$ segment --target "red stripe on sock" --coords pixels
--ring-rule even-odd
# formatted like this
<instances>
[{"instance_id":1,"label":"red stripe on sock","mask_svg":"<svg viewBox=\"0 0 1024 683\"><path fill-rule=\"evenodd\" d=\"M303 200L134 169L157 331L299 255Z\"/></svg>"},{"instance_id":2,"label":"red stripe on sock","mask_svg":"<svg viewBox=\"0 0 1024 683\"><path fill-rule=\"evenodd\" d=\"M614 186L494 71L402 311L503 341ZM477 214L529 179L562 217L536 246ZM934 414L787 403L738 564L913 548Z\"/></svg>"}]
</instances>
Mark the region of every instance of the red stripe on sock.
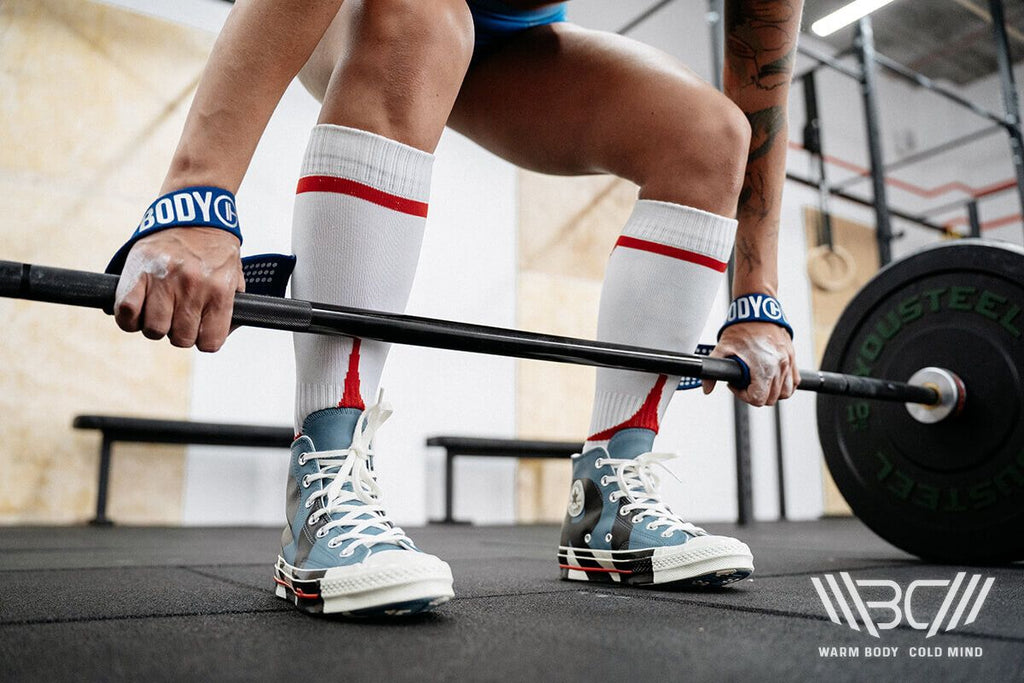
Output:
<instances>
[{"instance_id":1,"label":"red stripe on sock","mask_svg":"<svg viewBox=\"0 0 1024 683\"><path fill-rule=\"evenodd\" d=\"M648 429L657 433L659 429L658 410L663 390L667 381L667 375L659 375L658 379L639 410L631 417L618 425L602 431L588 437L587 441L605 441L610 439L618 432L625 429L634 428Z\"/></svg>"},{"instance_id":2,"label":"red stripe on sock","mask_svg":"<svg viewBox=\"0 0 1024 683\"><path fill-rule=\"evenodd\" d=\"M650 252L707 267L719 272L724 272L727 268L727 262L717 260L702 254L628 236L622 234L616 242L616 247L625 247Z\"/></svg>"},{"instance_id":3,"label":"red stripe on sock","mask_svg":"<svg viewBox=\"0 0 1024 683\"><path fill-rule=\"evenodd\" d=\"M355 408L361 410L365 410L365 404L361 396L360 387L359 367L361 340L360 338L353 338L353 346L350 354L348 367L344 381L344 393L342 398L338 405L339 408Z\"/></svg>"},{"instance_id":4,"label":"red stripe on sock","mask_svg":"<svg viewBox=\"0 0 1024 683\"><path fill-rule=\"evenodd\" d=\"M313 175L303 177L298 181L297 194L308 192L326 192L342 194L358 198L405 214L422 217L427 217L428 204L389 193L356 181L332 176Z\"/></svg>"}]
</instances>

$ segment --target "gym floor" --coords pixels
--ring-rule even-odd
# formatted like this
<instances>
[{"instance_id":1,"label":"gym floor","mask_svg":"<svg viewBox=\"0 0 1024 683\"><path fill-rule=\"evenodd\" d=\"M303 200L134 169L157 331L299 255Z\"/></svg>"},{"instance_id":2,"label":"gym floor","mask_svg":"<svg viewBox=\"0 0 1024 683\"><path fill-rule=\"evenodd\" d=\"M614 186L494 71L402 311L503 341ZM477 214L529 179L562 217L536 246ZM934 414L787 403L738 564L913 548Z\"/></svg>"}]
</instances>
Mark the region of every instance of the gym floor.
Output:
<instances>
[{"instance_id":1,"label":"gym floor","mask_svg":"<svg viewBox=\"0 0 1024 683\"><path fill-rule=\"evenodd\" d=\"M957 567L925 564L886 544L853 518L815 522L759 523L741 529L729 524L710 524L710 531L743 537L753 548L757 570L751 579L713 592L639 589L561 581L555 561L557 526L484 527L439 525L410 531L421 547L450 561L456 578L456 598L430 615L391 620L357 621L306 616L274 596L271 570L280 530L264 528L0 527L0 676L4 681L275 680L432 681L595 681L864 680L878 677L906 681L1024 681L1024 564L999 567ZM903 618L895 629L879 631L879 638L830 621L811 579L847 572L852 580L889 580L907 590L914 580L952 580L961 571L995 579L975 622L928 637ZM919 624L931 620L947 599L947 589L921 584L913 592L911 612ZM869 608L876 624L891 620L893 609ZM864 600L889 600L890 594L861 587ZM955 612L962 589L947 612Z\"/></svg>"}]
</instances>

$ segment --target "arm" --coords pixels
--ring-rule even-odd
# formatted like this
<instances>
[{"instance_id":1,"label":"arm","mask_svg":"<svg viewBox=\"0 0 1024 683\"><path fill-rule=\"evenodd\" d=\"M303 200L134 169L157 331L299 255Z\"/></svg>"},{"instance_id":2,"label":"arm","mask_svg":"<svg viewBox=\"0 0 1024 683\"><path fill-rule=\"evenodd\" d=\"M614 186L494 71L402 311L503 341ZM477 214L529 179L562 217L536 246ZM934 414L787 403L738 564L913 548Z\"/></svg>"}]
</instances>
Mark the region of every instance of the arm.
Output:
<instances>
[{"instance_id":1,"label":"arm","mask_svg":"<svg viewBox=\"0 0 1024 683\"><path fill-rule=\"evenodd\" d=\"M247 169L258 142L285 89L308 58L339 9L342 0L238 0L220 33L199 84L160 194L193 185L210 185L236 192ZM115 320L126 331L142 331L148 338L159 339L167 335L173 345L214 352L222 345L229 331L234 292L244 290L238 240L229 233L214 228L169 228L137 241L129 254L123 270L115 305Z\"/></svg>"},{"instance_id":2,"label":"arm","mask_svg":"<svg viewBox=\"0 0 1024 683\"><path fill-rule=\"evenodd\" d=\"M725 48L724 92L746 114L751 126L751 142L743 186L737 208L736 264L733 285L733 296L752 293L778 294L778 237L787 148L787 104L802 10L802 0L725 0ZM755 405L769 404L791 395L799 381L791 340L785 330L769 323L747 323L726 328L715 355L738 355L751 367L752 386L736 395Z\"/></svg>"},{"instance_id":3,"label":"arm","mask_svg":"<svg viewBox=\"0 0 1024 683\"><path fill-rule=\"evenodd\" d=\"M235 192L240 184L259 140L284 91L309 57L340 7L343 0L238 0L215 44L201 79L161 192L165 192L189 185L211 184Z\"/></svg>"},{"instance_id":4,"label":"arm","mask_svg":"<svg viewBox=\"0 0 1024 683\"><path fill-rule=\"evenodd\" d=\"M747 116L753 130L743 190L739 201L737 217L739 222L736 244L736 272L733 285L733 293L760 292L776 295L778 286L777 243L788 139L787 104L800 21L802 0L727 0L725 18L726 33L725 92Z\"/></svg>"}]
</instances>

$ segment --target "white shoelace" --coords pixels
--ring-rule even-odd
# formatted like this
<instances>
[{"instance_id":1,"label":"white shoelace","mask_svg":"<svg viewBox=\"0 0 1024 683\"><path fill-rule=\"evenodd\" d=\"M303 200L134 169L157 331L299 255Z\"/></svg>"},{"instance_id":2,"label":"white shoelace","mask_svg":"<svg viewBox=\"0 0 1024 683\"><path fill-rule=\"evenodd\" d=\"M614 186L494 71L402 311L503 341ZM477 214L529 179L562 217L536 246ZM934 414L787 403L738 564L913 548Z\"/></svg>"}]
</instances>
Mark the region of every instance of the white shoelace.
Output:
<instances>
[{"instance_id":1,"label":"white shoelace","mask_svg":"<svg viewBox=\"0 0 1024 683\"><path fill-rule=\"evenodd\" d=\"M599 458L595 464L599 469L605 466L611 466L615 472L614 478L620 488L609 496L613 503L626 496L630 502L620 508L620 514L625 515L636 512L631 519L635 525L649 517L653 520L647 523L647 529L652 530L665 527L661 535L666 538L678 529L694 536L707 534L704 530L686 521L670 510L658 491L659 479L654 470L655 466L662 468L674 478L679 479L664 465L665 461L677 458L675 454L650 452L642 454L633 459ZM602 477L602 485L606 485L612 477Z\"/></svg>"},{"instance_id":2,"label":"white shoelace","mask_svg":"<svg viewBox=\"0 0 1024 683\"><path fill-rule=\"evenodd\" d=\"M361 545L369 550L376 544L393 544L415 551L415 546L403 530L391 521L381 503L381 490L370 467L373 435L393 412L390 405L383 402L383 392L380 392L377 404L364 411L357 421L350 447L342 450L308 452L300 456L300 462L315 460L319 463L319 472L306 477L304 482L308 485L320 480L330 481L328 485L310 496L306 506L311 506L316 499L323 499L323 508L312 513L307 521L311 525L325 515L332 519L317 531L318 537L326 537L333 529L346 529L328 542L328 548L336 548L350 541L341 553L343 557L351 556Z\"/></svg>"}]
</instances>

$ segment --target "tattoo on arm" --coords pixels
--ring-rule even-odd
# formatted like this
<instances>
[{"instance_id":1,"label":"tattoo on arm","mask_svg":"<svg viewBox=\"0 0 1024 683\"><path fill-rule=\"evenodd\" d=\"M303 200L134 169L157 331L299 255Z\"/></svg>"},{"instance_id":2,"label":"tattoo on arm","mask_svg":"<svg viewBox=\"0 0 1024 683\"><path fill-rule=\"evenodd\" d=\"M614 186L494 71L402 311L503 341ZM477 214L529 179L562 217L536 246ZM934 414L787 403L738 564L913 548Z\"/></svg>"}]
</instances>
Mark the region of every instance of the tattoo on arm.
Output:
<instances>
[{"instance_id":1,"label":"tattoo on arm","mask_svg":"<svg viewBox=\"0 0 1024 683\"><path fill-rule=\"evenodd\" d=\"M752 86L761 90L772 90L786 84L794 62L795 40L793 20L798 8L797 0L726 0L726 34L728 67L738 79L743 87Z\"/></svg>"},{"instance_id":2,"label":"tattoo on arm","mask_svg":"<svg viewBox=\"0 0 1024 683\"><path fill-rule=\"evenodd\" d=\"M780 104L747 115L751 126L751 142L743 188L739 198L738 211L740 215L757 219L765 219L771 211L772 203L764 170L755 162L771 152L780 132L786 128L785 111Z\"/></svg>"},{"instance_id":3,"label":"tattoo on arm","mask_svg":"<svg viewBox=\"0 0 1024 683\"><path fill-rule=\"evenodd\" d=\"M786 127L785 112L781 105L776 105L746 115L751 125L751 145L747 163L750 163L768 154L771 150L780 131Z\"/></svg>"},{"instance_id":4,"label":"tattoo on arm","mask_svg":"<svg viewBox=\"0 0 1024 683\"><path fill-rule=\"evenodd\" d=\"M736 281L745 283L763 281L777 286L776 255L781 192L783 184L787 133L786 108L789 82L794 64L803 0L725 0L725 28L726 46L725 83L726 93L746 114L752 130L744 181L737 207L737 217L740 223L736 238Z\"/></svg>"},{"instance_id":5,"label":"tattoo on arm","mask_svg":"<svg viewBox=\"0 0 1024 683\"><path fill-rule=\"evenodd\" d=\"M737 274L749 275L762 266L762 261L761 256L756 244L749 239L738 234L735 246L736 264Z\"/></svg>"}]
</instances>

